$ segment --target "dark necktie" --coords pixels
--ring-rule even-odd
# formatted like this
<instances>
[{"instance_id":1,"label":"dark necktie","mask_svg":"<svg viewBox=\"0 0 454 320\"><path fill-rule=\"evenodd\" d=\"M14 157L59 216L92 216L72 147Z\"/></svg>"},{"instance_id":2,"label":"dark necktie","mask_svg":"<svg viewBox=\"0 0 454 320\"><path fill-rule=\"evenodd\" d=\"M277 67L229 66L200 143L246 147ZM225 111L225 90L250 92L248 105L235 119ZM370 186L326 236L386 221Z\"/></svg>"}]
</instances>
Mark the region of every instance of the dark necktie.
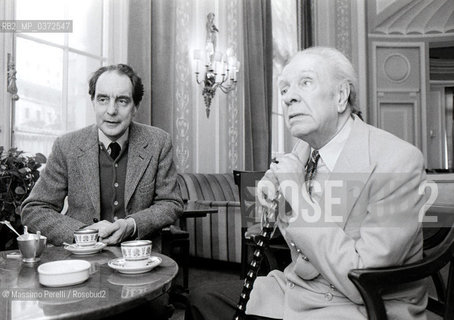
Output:
<instances>
[{"instance_id":1,"label":"dark necktie","mask_svg":"<svg viewBox=\"0 0 454 320\"><path fill-rule=\"evenodd\" d=\"M305 180L308 186L308 191L311 196L312 190L312 181L315 175L318 161L319 161L320 155L318 151L314 149L309 160L308 161L306 168Z\"/></svg>"},{"instance_id":2,"label":"dark necktie","mask_svg":"<svg viewBox=\"0 0 454 320\"><path fill-rule=\"evenodd\" d=\"M109 144L110 154L111 157L114 161L117 158L120 153L121 149L120 145L116 142L113 142Z\"/></svg>"}]
</instances>

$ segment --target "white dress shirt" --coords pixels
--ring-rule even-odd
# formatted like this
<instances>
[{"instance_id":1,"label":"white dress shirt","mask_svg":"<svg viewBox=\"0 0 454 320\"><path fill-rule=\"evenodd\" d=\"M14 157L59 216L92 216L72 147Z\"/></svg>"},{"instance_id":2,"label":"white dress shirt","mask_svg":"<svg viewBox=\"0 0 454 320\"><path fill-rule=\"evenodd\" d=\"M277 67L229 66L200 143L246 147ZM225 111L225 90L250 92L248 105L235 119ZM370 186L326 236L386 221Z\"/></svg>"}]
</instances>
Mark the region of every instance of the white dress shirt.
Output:
<instances>
[{"instance_id":1,"label":"white dress shirt","mask_svg":"<svg viewBox=\"0 0 454 320\"><path fill-rule=\"evenodd\" d=\"M334 170L336 163L343 149L351 131L353 124L353 120L350 116L340 131L326 144L318 150L320 155L320 157L317 164L316 173L312 179L321 185L321 190L318 188L314 188L312 192L313 199L318 202L323 191L324 181L328 178L329 174ZM311 154L314 149L311 148Z\"/></svg>"},{"instance_id":2,"label":"white dress shirt","mask_svg":"<svg viewBox=\"0 0 454 320\"><path fill-rule=\"evenodd\" d=\"M116 140L112 140L105 135L99 128L98 130L98 137L99 141L104 147L108 152L110 156L110 151L109 147L110 143L115 142L117 142L120 146L122 151L128 141L129 137L129 129L125 131L121 137Z\"/></svg>"}]
</instances>

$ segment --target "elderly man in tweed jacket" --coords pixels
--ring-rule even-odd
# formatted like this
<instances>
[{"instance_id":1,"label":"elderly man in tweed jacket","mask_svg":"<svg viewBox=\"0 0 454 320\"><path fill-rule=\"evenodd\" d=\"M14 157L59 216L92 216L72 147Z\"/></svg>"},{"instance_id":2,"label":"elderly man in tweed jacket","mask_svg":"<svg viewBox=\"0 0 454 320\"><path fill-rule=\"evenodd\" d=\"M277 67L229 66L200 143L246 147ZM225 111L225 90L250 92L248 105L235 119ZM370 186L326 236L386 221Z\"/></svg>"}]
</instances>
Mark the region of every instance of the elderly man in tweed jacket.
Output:
<instances>
[{"instance_id":1,"label":"elderly man in tweed jacket","mask_svg":"<svg viewBox=\"0 0 454 320\"><path fill-rule=\"evenodd\" d=\"M98 229L102 241L108 244L115 244L128 239L152 239L154 248L160 250L159 231L165 226L173 223L182 211L182 203L176 180L176 170L173 160L171 138L167 133L157 128L136 123L132 121L143 95L143 86L141 80L129 66L120 64L100 68L92 76L89 83L89 91L96 116L96 124L58 138L55 142L47 165L29 197L24 202L22 208L22 222L33 231L41 231L52 244L59 245L65 242L72 242L74 230L86 227ZM66 196L68 203L67 212L62 213Z\"/></svg>"}]
</instances>

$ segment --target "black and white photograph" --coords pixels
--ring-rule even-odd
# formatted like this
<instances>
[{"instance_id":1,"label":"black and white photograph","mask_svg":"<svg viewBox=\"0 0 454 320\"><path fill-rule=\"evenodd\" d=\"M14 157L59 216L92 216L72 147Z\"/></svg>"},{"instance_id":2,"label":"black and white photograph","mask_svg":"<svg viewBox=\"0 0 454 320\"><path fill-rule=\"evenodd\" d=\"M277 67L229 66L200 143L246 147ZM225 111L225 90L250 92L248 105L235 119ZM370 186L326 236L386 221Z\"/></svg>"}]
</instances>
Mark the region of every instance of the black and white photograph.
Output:
<instances>
[{"instance_id":1,"label":"black and white photograph","mask_svg":"<svg viewBox=\"0 0 454 320\"><path fill-rule=\"evenodd\" d=\"M454 320L454 0L0 0L0 320L120 320L124 319L187 320Z\"/></svg>"}]
</instances>

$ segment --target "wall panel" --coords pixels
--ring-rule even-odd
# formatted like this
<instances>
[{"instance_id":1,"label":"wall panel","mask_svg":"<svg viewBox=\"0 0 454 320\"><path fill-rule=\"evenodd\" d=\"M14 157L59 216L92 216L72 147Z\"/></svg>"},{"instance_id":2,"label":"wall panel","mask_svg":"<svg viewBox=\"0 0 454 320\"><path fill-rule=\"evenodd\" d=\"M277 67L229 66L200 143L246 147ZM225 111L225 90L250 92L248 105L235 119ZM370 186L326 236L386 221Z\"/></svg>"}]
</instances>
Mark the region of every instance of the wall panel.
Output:
<instances>
[{"instance_id":1,"label":"wall panel","mask_svg":"<svg viewBox=\"0 0 454 320\"><path fill-rule=\"evenodd\" d=\"M238 77L238 88L227 95L218 89L212 101L209 118L207 118L201 86L197 85L195 78L195 69L193 63L193 51L197 49L205 50L207 14L211 12L215 14L214 22L219 31L217 35L217 51L224 53L230 46L242 64L243 48L241 30L242 21L241 0L218 0L214 1L204 0L177 0L176 7L175 72L173 76L175 83L174 105L175 113L173 140L176 150L176 158L177 168L179 172L220 173L230 172L234 169L242 169L244 156L243 147L243 101L241 68ZM203 76L202 72L199 77Z\"/></svg>"}]
</instances>

